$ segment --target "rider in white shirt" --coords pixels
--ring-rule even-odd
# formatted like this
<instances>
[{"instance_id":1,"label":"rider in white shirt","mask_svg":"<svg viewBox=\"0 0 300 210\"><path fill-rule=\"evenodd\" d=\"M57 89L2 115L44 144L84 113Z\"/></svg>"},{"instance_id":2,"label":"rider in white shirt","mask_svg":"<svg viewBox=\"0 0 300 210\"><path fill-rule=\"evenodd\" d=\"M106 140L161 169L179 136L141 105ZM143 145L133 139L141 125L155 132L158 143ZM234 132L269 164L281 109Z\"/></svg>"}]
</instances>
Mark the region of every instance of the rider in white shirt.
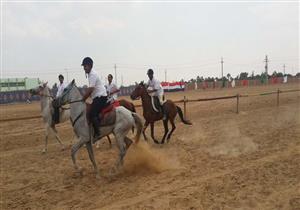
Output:
<instances>
[{"instance_id":1,"label":"rider in white shirt","mask_svg":"<svg viewBox=\"0 0 300 210\"><path fill-rule=\"evenodd\" d=\"M59 83L57 86L58 90L56 94L56 98L57 98L62 94L64 89L65 89L66 85L64 82L64 78L63 75L60 74L59 77L58 76L60 82Z\"/></svg>"},{"instance_id":2,"label":"rider in white shirt","mask_svg":"<svg viewBox=\"0 0 300 210\"><path fill-rule=\"evenodd\" d=\"M153 96L158 97L161 107L160 107L162 112L164 116L165 119L166 117L166 113L163 105L164 103L164 91L160 82L160 81L153 77L154 73L155 72L151 69L149 69L147 73L149 80L147 84L148 86L147 92L150 94L153 94Z\"/></svg>"},{"instance_id":3,"label":"rider in white shirt","mask_svg":"<svg viewBox=\"0 0 300 210\"><path fill-rule=\"evenodd\" d=\"M56 98L57 98L62 94L64 89L66 86L64 82L64 76L60 74L58 77L59 81L59 84L57 86L58 90L56 94ZM53 119L55 124L59 123L59 107L55 106L53 106L54 108ZM55 98L54 101L53 103L55 103Z\"/></svg>"},{"instance_id":4,"label":"rider in white shirt","mask_svg":"<svg viewBox=\"0 0 300 210\"><path fill-rule=\"evenodd\" d=\"M118 95L117 94L120 90L118 88L115 83L112 82L113 78L113 77L110 73L108 76L108 83L109 84L105 85L107 91L108 97L108 101L111 103L117 100Z\"/></svg>"},{"instance_id":5,"label":"rider in white shirt","mask_svg":"<svg viewBox=\"0 0 300 210\"><path fill-rule=\"evenodd\" d=\"M107 106L107 93L104 84L100 79L97 73L93 70L92 71L93 65L93 61L90 57L86 57L82 62L82 65L86 74L88 74L89 87L87 89L83 98L84 102L88 97L91 97L93 101L91 105L91 110L89 114L89 117L93 125L95 137L95 139L99 139L100 137L100 132L99 128L100 124L99 113L103 108Z\"/></svg>"}]
</instances>

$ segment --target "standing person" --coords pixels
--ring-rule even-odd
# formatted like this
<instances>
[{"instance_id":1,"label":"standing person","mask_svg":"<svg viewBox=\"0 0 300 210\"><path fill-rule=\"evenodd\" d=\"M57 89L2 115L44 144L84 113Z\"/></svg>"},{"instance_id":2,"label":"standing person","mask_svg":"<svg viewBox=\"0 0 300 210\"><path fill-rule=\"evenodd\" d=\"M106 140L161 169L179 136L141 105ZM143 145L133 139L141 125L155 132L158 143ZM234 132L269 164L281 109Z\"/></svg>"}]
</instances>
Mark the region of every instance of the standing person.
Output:
<instances>
[{"instance_id":1,"label":"standing person","mask_svg":"<svg viewBox=\"0 0 300 210\"><path fill-rule=\"evenodd\" d=\"M163 104L164 104L164 91L160 82L160 81L155 78L154 77L154 71L151 69L150 68L147 72L147 74L149 78L149 80L147 84L148 86L148 90L147 90L149 94L154 93L154 96L158 98L159 100L161 111L163 113L163 117L165 120L166 116L166 115Z\"/></svg>"},{"instance_id":2,"label":"standing person","mask_svg":"<svg viewBox=\"0 0 300 210\"><path fill-rule=\"evenodd\" d=\"M105 86L107 91L108 96L108 100L111 104L112 103L117 100L118 95L117 94L120 90L118 88L115 83L111 82L113 81L113 77L112 74L109 74L108 77L108 84Z\"/></svg>"},{"instance_id":3,"label":"standing person","mask_svg":"<svg viewBox=\"0 0 300 210\"><path fill-rule=\"evenodd\" d=\"M93 60L89 57L87 57L83 59L82 64L83 67L85 72L88 76L89 87L87 88L83 98L84 102L88 97L91 97L93 101L91 105L91 110L89 114L89 117L93 125L94 131L94 136L96 140L100 138L100 132L99 128L100 124L99 114L104 107L107 106L107 93L105 87L103 83L100 79L96 71L92 70L93 66Z\"/></svg>"},{"instance_id":4,"label":"standing person","mask_svg":"<svg viewBox=\"0 0 300 210\"><path fill-rule=\"evenodd\" d=\"M64 89L65 89L66 86L64 82L64 77L61 73L58 77L59 81L59 85L58 83L57 88L56 98L57 98L62 94ZM59 122L59 107L55 106L52 107L54 107L54 111L53 118L55 124L58 124ZM53 102L55 105L55 98Z\"/></svg>"}]
</instances>

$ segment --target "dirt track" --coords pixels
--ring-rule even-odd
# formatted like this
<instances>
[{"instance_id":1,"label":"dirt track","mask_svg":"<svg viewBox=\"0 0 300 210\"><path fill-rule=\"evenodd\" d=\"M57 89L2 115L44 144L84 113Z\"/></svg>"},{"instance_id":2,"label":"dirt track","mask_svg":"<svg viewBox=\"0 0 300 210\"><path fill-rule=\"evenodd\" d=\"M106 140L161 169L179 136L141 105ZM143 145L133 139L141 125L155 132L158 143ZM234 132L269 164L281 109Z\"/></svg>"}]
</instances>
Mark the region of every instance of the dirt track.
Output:
<instances>
[{"instance_id":1,"label":"dirt track","mask_svg":"<svg viewBox=\"0 0 300 210\"><path fill-rule=\"evenodd\" d=\"M300 92L280 94L280 106L276 107L276 95L241 98L240 114L235 114L236 100L227 100L193 103L188 103L188 118L193 122L193 126L185 126L177 120L177 128L169 144L163 145L145 144L129 149L123 172L113 177L109 176L109 171L117 157L117 149L114 144L112 150L104 138L100 149L95 149L97 163L101 170L101 179L97 181L85 148L78 153L78 164L84 168L83 176L76 174L72 167L69 148L72 136L72 132L69 122L58 126L58 130L68 149L61 151L59 145L51 137L47 155L40 154L44 144L42 119L37 119L6 122L1 123L1 148L1 209L192 209L300 209ZM229 95L238 93L257 93L269 90L286 89L297 89L299 84L277 86L209 91L193 91L168 94L168 98L176 100L181 99L185 94L189 99ZM20 117L38 115L40 107L38 103L33 104L1 106L1 118ZM162 126L157 122L155 136L162 137Z\"/></svg>"}]
</instances>

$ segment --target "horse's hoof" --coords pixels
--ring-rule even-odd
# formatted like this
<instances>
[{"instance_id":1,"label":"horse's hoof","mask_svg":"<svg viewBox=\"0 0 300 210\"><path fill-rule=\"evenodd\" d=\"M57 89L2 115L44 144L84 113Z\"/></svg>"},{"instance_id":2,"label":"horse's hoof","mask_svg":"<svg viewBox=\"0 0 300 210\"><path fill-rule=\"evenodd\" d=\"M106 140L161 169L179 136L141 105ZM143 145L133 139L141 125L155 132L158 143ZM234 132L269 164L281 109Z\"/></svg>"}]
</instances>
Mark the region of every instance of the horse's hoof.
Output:
<instances>
[{"instance_id":1,"label":"horse's hoof","mask_svg":"<svg viewBox=\"0 0 300 210\"><path fill-rule=\"evenodd\" d=\"M63 145L61 149L61 151L63 151L67 148Z\"/></svg>"},{"instance_id":2,"label":"horse's hoof","mask_svg":"<svg viewBox=\"0 0 300 210\"><path fill-rule=\"evenodd\" d=\"M153 141L157 144L161 144L156 140Z\"/></svg>"},{"instance_id":3,"label":"horse's hoof","mask_svg":"<svg viewBox=\"0 0 300 210\"><path fill-rule=\"evenodd\" d=\"M45 154L47 151L48 150L44 149L42 150L42 154Z\"/></svg>"}]
</instances>

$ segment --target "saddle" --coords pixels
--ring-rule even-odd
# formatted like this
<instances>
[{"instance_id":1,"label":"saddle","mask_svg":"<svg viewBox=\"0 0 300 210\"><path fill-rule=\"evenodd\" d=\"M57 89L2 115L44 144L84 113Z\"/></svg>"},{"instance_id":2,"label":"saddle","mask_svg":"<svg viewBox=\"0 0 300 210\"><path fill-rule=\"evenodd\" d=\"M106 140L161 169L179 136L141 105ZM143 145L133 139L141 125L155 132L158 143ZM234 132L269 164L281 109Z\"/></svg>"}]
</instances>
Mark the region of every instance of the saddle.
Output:
<instances>
[{"instance_id":1,"label":"saddle","mask_svg":"<svg viewBox=\"0 0 300 210\"><path fill-rule=\"evenodd\" d=\"M114 101L114 103L108 104L107 105L100 113L99 111L99 118L101 119L100 124L100 126L106 126L113 125L115 123L116 119L116 107L120 106L119 101ZM90 112L91 106L89 103L87 106L86 118L87 116L88 122L90 124L89 114Z\"/></svg>"}]
</instances>

